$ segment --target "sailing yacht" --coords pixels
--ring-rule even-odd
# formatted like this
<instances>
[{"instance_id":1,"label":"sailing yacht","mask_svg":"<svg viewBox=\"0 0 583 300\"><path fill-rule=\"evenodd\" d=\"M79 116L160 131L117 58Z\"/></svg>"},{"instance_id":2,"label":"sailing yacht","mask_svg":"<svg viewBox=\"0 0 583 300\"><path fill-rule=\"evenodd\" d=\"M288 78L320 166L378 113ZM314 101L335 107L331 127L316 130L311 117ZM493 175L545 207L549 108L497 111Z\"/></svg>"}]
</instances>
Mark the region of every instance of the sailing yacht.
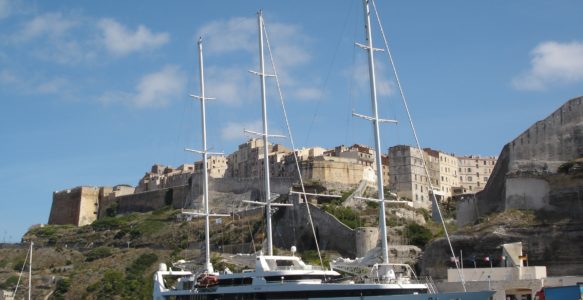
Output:
<instances>
[{"instance_id":1,"label":"sailing yacht","mask_svg":"<svg viewBox=\"0 0 583 300\"><path fill-rule=\"evenodd\" d=\"M205 216L206 244L206 256L205 269L200 273L188 270L174 270L161 263L159 269L154 275L153 299L157 300L170 299L344 299L426 300L436 299L486 300L494 293L490 291L477 292L437 293L429 289L428 285L408 278L395 275L396 265L389 264L387 247L384 202L380 206L381 234L383 254L383 263L378 265L374 271L370 273L373 278L367 283L358 283L344 279L340 273L304 263L299 257L273 255L271 224L272 207L283 205L272 202L269 180L269 163L264 163L264 202L257 202L265 207L267 246L267 254L260 253L255 256L255 268L237 273L233 273L229 271L215 272L210 262L208 235L208 220L212 215L208 213L208 189L205 182L205 213L199 214ZM268 158L268 138L273 136L268 134L264 58L264 27L262 11L258 12L260 69L254 73L260 77L263 126L263 132L257 134L263 137L263 152L266 162ZM374 117L368 117L375 125L377 155L381 156L374 75L374 61L372 57L372 42L370 38L370 21L369 0L363 0L367 33L369 60ZM199 40L199 59L201 78L201 102L205 101L202 56L202 42ZM379 199L384 199L382 184L382 168L378 166ZM178 278L173 286L165 284L168 277ZM203 141L203 150L198 153L203 153L203 161L206 156L206 142ZM203 129L204 127L204 104L203 109ZM382 161L377 157L377 165ZM207 170L204 162L203 170Z\"/></svg>"}]
</instances>

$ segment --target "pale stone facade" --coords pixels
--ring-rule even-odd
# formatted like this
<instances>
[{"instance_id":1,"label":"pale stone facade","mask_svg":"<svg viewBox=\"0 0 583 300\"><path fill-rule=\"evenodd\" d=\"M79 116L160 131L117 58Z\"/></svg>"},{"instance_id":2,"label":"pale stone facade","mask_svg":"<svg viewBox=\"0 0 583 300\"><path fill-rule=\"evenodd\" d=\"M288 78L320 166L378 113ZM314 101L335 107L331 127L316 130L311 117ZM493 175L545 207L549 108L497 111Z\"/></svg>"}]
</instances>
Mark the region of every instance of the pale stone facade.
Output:
<instances>
[{"instance_id":1,"label":"pale stone facade","mask_svg":"<svg viewBox=\"0 0 583 300\"><path fill-rule=\"evenodd\" d=\"M207 168L209 177L214 178L221 178L225 177L228 167L228 161L226 156L222 155L209 155L207 158ZM203 163L202 160L195 162L194 167L194 174L200 174L203 167Z\"/></svg>"},{"instance_id":2,"label":"pale stone facade","mask_svg":"<svg viewBox=\"0 0 583 300\"><path fill-rule=\"evenodd\" d=\"M83 186L63 191L58 191L53 193L53 200L48 224L58 224L60 225L69 224L81 226L90 224L97 219L98 210L99 210L100 195L104 194L103 189L110 189L112 188L89 187Z\"/></svg>"},{"instance_id":3,"label":"pale stone facade","mask_svg":"<svg viewBox=\"0 0 583 300\"><path fill-rule=\"evenodd\" d=\"M472 156L460 157L437 150L427 148L422 151L410 146L400 145L389 148L390 173L391 177L390 186L391 190L396 191L398 196L412 200L415 207L422 207L429 208L434 193L438 201L445 201L455 195L463 193L475 193L484 187L496 162L496 157L486 157ZM425 159L431 180L430 186L423 164L422 157ZM433 186L434 191L430 192Z\"/></svg>"},{"instance_id":4,"label":"pale stone facade","mask_svg":"<svg viewBox=\"0 0 583 300\"><path fill-rule=\"evenodd\" d=\"M390 147L389 152L390 186L391 191L396 192L399 198L411 200L414 207L420 207L429 208L431 204L429 200L429 181L423 166L423 157L424 153L420 150L411 146L401 145Z\"/></svg>"},{"instance_id":5,"label":"pale stone facade","mask_svg":"<svg viewBox=\"0 0 583 300\"><path fill-rule=\"evenodd\" d=\"M245 143L240 145L239 146L238 150L228 156L227 162L228 168L228 176L241 178L256 177L261 177L263 173L264 154L263 151L263 139L252 139ZM282 145L278 144L268 146L268 152L270 167L270 176L283 176L284 172L283 161L285 156L292 151Z\"/></svg>"},{"instance_id":6,"label":"pale stone facade","mask_svg":"<svg viewBox=\"0 0 583 300\"><path fill-rule=\"evenodd\" d=\"M472 193L476 193L482 190L485 186L496 163L497 159L496 157L484 157L473 155L458 157L459 165L458 164L460 192L461 194Z\"/></svg>"},{"instance_id":7,"label":"pale stone facade","mask_svg":"<svg viewBox=\"0 0 583 300\"><path fill-rule=\"evenodd\" d=\"M360 164L356 163L354 159L340 157L326 156L315 157L312 161L305 161L300 165L303 178L306 180L343 184L344 185L356 185L367 176L366 169L373 170L369 167L366 167Z\"/></svg>"},{"instance_id":8,"label":"pale stone facade","mask_svg":"<svg viewBox=\"0 0 583 300\"><path fill-rule=\"evenodd\" d=\"M137 193L156 190L184 185L187 184L193 173L195 168L193 164L184 164L176 168L157 164L152 167L151 172L145 174L143 178L140 180L135 192Z\"/></svg>"},{"instance_id":9,"label":"pale stone facade","mask_svg":"<svg viewBox=\"0 0 583 300\"><path fill-rule=\"evenodd\" d=\"M324 155L329 156L333 156L354 159L360 164L364 166L369 166L376 170L375 157L376 151L366 145L354 144L353 146L347 147L343 145L338 146L331 150L325 152Z\"/></svg>"}]
</instances>

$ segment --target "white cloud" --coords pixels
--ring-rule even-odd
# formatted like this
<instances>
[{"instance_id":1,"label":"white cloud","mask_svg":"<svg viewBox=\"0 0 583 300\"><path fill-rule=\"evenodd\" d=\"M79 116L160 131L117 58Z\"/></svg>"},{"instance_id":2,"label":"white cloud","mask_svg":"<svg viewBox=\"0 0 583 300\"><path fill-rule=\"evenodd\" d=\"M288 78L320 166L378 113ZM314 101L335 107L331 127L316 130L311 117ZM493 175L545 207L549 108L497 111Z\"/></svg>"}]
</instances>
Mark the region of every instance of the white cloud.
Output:
<instances>
[{"instance_id":1,"label":"white cloud","mask_svg":"<svg viewBox=\"0 0 583 300\"><path fill-rule=\"evenodd\" d=\"M377 92L378 96L392 96L395 90L395 86L394 82L387 77L387 68L386 64L378 61L375 65L375 72ZM352 73L352 79L356 84L359 93L371 90L370 89L369 71L368 64L364 61L360 61L362 62L357 62L357 65Z\"/></svg>"},{"instance_id":2,"label":"white cloud","mask_svg":"<svg viewBox=\"0 0 583 300\"><path fill-rule=\"evenodd\" d=\"M197 38L202 37L204 42L205 52L206 52L212 55L217 54L222 54L228 52L237 52L242 50L249 52L257 52L258 43L257 40L257 21L252 18L246 18L239 17L224 21L214 21L202 27L197 33Z\"/></svg>"},{"instance_id":3,"label":"white cloud","mask_svg":"<svg viewBox=\"0 0 583 300\"><path fill-rule=\"evenodd\" d=\"M203 37L205 45L205 52L211 55L221 54L231 52L239 52L244 51L256 56L258 52L258 35L257 22L256 18L244 18L238 17L225 21L214 21L204 26L198 31L197 35ZM274 23L267 25L267 30L275 59L278 66L293 66L310 62L311 56L307 50L300 45L305 44L311 40L303 33L299 27L291 24ZM268 54L267 43L265 43L265 48L266 58Z\"/></svg>"},{"instance_id":4,"label":"white cloud","mask_svg":"<svg viewBox=\"0 0 583 300\"><path fill-rule=\"evenodd\" d=\"M214 66L205 69L205 77L206 89L209 96L215 98L222 103L238 105L249 99L253 98L254 95L259 95L259 82L256 76L252 76L246 69L233 67L225 68L219 68Z\"/></svg>"},{"instance_id":5,"label":"white cloud","mask_svg":"<svg viewBox=\"0 0 583 300\"><path fill-rule=\"evenodd\" d=\"M216 98L231 104L241 104L246 99L251 99L257 96L259 90L257 77L249 74L248 69L256 70L258 58L258 31L256 18L244 18L238 17L227 20L210 22L199 29L196 34L203 37L205 52L206 57L219 55L224 58L229 59L225 54L238 55L245 54L249 63L243 67L236 68L232 67L222 69L216 66L206 73L207 90ZM274 23L267 22L267 29L280 81L284 89L294 91L287 98L294 99L315 99L321 95L315 88L309 87L315 80L307 75L305 67L312 59L311 53L306 46L311 43L311 39L302 31L301 27L292 24ZM266 73L273 73L269 59L267 43L265 45Z\"/></svg>"},{"instance_id":6,"label":"white cloud","mask_svg":"<svg viewBox=\"0 0 583 300\"><path fill-rule=\"evenodd\" d=\"M322 95L322 91L320 89L307 87L309 88L299 88L295 90L295 98L299 99L300 100L315 100L319 99Z\"/></svg>"},{"instance_id":7,"label":"white cloud","mask_svg":"<svg viewBox=\"0 0 583 300\"><path fill-rule=\"evenodd\" d=\"M141 107L156 106L164 106L175 98L178 97L183 97L186 84L186 76L182 70L178 67L169 65L164 67L161 71L143 76L136 88L136 94L133 101L136 105Z\"/></svg>"},{"instance_id":8,"label":"white cloud","mask_svg":"<svg viewBox=\"0 0 583 300\"><path fill-rule=\"evenodd\" d=\"M43 38L47 37L54 38L58 38L66 34L70 30L78 25L78 21L70 17L65 17L60 13L47 13L35 17L31 20L23 25L21 29L14 37L15 41L24 42L32 40L36 38Z\"/></svg>"},{"instance_id":9,"label":"white cloud","mask_svg":"<svg viewBox=\"0 0 583 300\"><path fill-rule=\"evenodd\" d=\"M262 123L259 119L254 121L244 122L229 122L221 131L221 135L224 140L236 140L245 138L244 130L249 130L257 132L262 132Z\"/></svg>"},{"instance_id":10,"label":"white cloud","mask_svg":"<svg viewBox=\"0 0 583 300\"><path fill-rule=\"evenodd\" d=\"M125 103L129 105L142 108L151 107L159 107L167 105L175 99L186 97L185 90L187 79L186 75L178 66L168 65L163 67L160 71L143 76L135 87L135 91L131 93L120 91L112 91L104 93L99 99L102 103L106 104L118 102Z\"/></svg>"},{"instance_id":11,"label":"white cloud","mask_svg":"<svg viewBox=\"0 0 583 300\"><path fill-rule=\"evenodd\" d=\"M0 20L1 20L11 15L12 9L11 5L10 0L0 0Z\"/></svg>"},{"instance_id":12,"label":"white cloud","mask_svg":"<svg viewBox=\"0 0 583 300\"><path fill-rule=\"evenodd\" d=\"M133 52L146 50L159 47L165 44L169 41L169 33L152 33L149 29L142 25L138 26L137 31L131 31L113 19L106 18L99 21L98 26L102 31L103 36L102 40L107 50L112 53L118 55L125 55Z\"/></svg>"},{"instance_id":13,"label":"white cloud","mask_svg":"<svg viewBox=\"0 0 583 300\"><path fill-rule=\"evenodd\" d=\"M0 73L0 86L5 86L24 94L39 94L43 95L52 94L58 94L64 97L68 97L72 95L75 88L71 81L63 77L55 76L48 76L41 74L24 75L8 70L2 70Z\"/></svg>"},{"instance_id":14,"label":"white cloud","mask_svg":"<svg viewBox=\"0 0 583 300\"><path fill-rule=\"evenodd\" d=\"M42 82L37 85L36 89L39 93L48 94L53 94L60 93L67 89L69 87L70 83L67 79L63 78L54 78L49 80Z\"/></svg>"},{"instance_id":15,"label":"white cloud","mask_svg":"<svg viewBox=\"0 0 583 300\"><path fill-rule=\"evenodd\" d=\"M539 44L531 53L532 57L530 70L521 75L514 78L512 83L515 88L523 90L542 90L552 85L579 82L583 82L583 42L560 43L551 41Z\"/></svg>"}]
</instances>

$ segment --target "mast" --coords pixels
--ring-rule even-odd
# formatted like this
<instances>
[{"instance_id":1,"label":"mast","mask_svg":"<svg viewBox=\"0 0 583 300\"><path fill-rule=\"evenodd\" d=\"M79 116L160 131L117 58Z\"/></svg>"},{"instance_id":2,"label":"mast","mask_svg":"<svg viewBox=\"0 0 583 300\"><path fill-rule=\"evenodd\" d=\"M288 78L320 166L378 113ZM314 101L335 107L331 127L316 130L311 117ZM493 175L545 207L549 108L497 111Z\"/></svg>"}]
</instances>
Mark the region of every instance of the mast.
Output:
<instances>
[{"instance_id":1,"label":"mast","mask_svg":"<svg viewBox=\"0 0 583 300\"><path fill-rule=\"evenodd\" d=\"M202 143L203 151L202 155L203 161L203 166L202 170L203 176L203 197L205 220L205 269L212 273L213 269L210 259L210 223L208 193L208 177L207 166L208 162L207 155L206 130L205 94L204 73L202 38L199 38L198 43L199 75L200 73L200 93L202 134Z\"/></svg>"},{"instance_id":2,"label":"mast","mask_svg":"<svg viewBox=\"0 0 583 300\"><path fill-rule=\"evenodd\" d=\"M30 252L29 269L29 279L28 294L28 298L29 300L31 299L32 281L32 254L33 246L34 242L31 241L30 248Z\"/></svg>"},{"instance_id":3,"label":"mast","mask_svg":"<svg viewBox=\"0 0 583 300\"><path fill-rule=\"evenodd\" d=\"M202 145L203 150L184 149L187 151L197 153L202 155L203 161L202 159L203 165L201 171L203 175L203 201L204 211L203 213L195 212L182 211L183 214L198 216L205 216L205 269L210 273L214 272L213 267L210 261L210 217L215 217L230 216L225 214L215 214L209 213L208 181L208 154L222 155L222 153L209 152L207 149L206 136L206 110L205 101L214 99L205 96L204 71L202 43L202 38L199 38L198 43L200 86L201 94L200 96L190 95L192 97L201 101Z\"/></svg>"},{"instance_id":4,"label":"mast","mask_svg":"<svg viewBox=\"0 0 583 300\"><path fill-rule=\"evenodd\" d=\"M370 87L370 89L373 117L373 124L375 143L375 156L377 171L377 176L378 198L380 202L379 221L383 260L384 263L389 263L388 253L387 230L385 216L385 206L383 186L381 151L380 135L378 109L376 89L376 80L374 66L374 50L372 40L369 1L371 0L363 0L365 26L366 34L365 36L367 43L364 47L368 53Z\"/></svg>"},{"instance_id":5,"label":"mast","mask_svg":"<svg viewBox=\"0 0 583 300\"><path fill-rule=\"evenodd\" d=\"M262 107L263 134L264 178L264 186L266 217L267 252L267 255L273 255L272 234L272 228L271 219L272 215L271 208L271 196L269 176L270 176L269 169L269 160L267 115L266 94L265 78L264 57L263 30L263 17L261 9L258 13L259 47L260 63L259 67L260 67L258 74L260 78Z\"/></svg>"}]
</instances>

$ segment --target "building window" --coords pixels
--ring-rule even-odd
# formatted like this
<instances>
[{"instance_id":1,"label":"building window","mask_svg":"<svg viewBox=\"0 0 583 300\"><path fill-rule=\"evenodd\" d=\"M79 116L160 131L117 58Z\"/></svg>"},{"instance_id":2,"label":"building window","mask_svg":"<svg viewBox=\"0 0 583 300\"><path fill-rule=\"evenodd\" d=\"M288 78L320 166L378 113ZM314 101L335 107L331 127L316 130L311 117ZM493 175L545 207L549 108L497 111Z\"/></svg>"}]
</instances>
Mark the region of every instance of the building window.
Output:
<instances>
[{"instance_id":1,"label":"building window","mask_svg":"<svg viewBox=\"0 0 583 300\"><path fill-rule=\"evenodd\" d=\"M468 182L472 182L472 177L470 176L468 176L467 179Z\"/></svg>"}]
</instances>

